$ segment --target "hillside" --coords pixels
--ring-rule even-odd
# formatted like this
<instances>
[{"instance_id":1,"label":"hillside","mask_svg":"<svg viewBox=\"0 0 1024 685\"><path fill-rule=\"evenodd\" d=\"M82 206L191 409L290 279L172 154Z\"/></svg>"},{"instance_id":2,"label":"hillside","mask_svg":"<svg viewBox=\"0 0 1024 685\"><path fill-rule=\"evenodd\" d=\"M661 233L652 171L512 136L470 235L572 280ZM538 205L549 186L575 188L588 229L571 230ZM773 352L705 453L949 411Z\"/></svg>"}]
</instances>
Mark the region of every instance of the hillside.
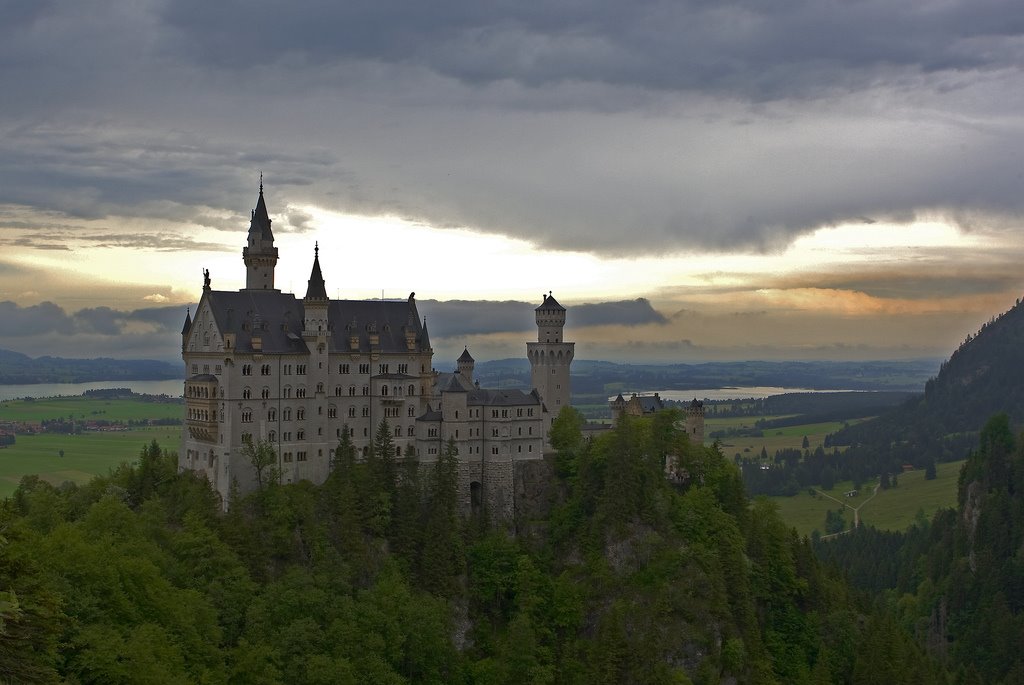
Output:
<instances>
[{"instance_id":1,"label":"hillside","mask_svg":"<svg viewBox=\"0 0 1024 685\"><path fill-rule=\"evenodd\" d=\"M923 521L905 533L885 532L865 527L818 545L819 555L843 568L851 582L874 595L887 594L903 614L902 623L913 628L919 641L962 677L956 682L1010 685L1024 682L1024 532L1024 445L1014 435L1005 414L992 417L980 432L978 444L960 473L957 510L941 510L931 522Z\"/></svg>"},{"instance_id":2,"label":"hillside","mask_svg":"<svg viewBox=\"0 0 1024 685\"><path fill-rule=\"evenodd\" d=\"M867 453L875 452L878 459L888 459L893 468L906 461L924 467L930 460L943 461L963 458L967 450L975 444L978 429L995 413L1006 413L1013 424L1024 424L1024 306L1019 301L1013 308L984 325L976 335L971 336L941 365L938 375L926 383L925 392L878 419L845 428L831 437L831 445L852 445Z\"/></svg>"},{"instance_id":3,"label":"hillside","mask_svg":"<svg viewBox=\"0 0 1024 685\"><path fill-rule=\"evenodd\" d=\"M530 683L582 685L750 683L760 685L886 682L947 683L945 675L899 628L889 613L857 595L816 561L809 545L785 527L768 500L748 501L735 470L715 449L690 445L669 413L624 424L593 441L582 439L579 416L567 409L551 431L560 453L548 467L549 504L520 514L515 537L488 522L486 510L460 517L454 442L435 463L394 462L389 426L383 421L369 456L359 462L347 437L338 445L332 474L324 485L278 483L271 472L258 491L233 500L226 516L207 481L177 471L175 459L152 443L138 460L84 486L54 486L30 477L0 509L4 551L0 559L0 682L146 682L156 672L164 682L255 683L446 683L488 685ZM664 478L663 454L678 454L682 469L675 485Z\"/></svg>"},{"instance_id":4,"label":"hillside","mask_svg":"<svg viewBox=\"0 0 1024 685\"><path fill-rule=\"evenodd\" d=\"M78 359L44 356L36 358L8 350L0 350L0 385L10 385L48 383L77 383L106 380L161 380L181 378L182 372L178 365L154 360L135 360L104 358Z\"/></svg>"}]
</instances>

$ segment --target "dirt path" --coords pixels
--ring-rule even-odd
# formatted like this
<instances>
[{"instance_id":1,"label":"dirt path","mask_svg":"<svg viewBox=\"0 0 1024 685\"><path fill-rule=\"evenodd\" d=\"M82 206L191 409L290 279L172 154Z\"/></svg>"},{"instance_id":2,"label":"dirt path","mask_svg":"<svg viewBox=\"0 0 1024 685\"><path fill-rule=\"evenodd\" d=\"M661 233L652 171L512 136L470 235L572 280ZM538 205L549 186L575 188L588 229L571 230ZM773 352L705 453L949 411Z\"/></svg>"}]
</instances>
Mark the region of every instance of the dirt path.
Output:
<instances>
[{"instance_id":1,"label":"dirt path","mask_svg":"<svg viewBox=\"0 0 1024 685\"><path fill-rule=\"evenodd\" d=\"M859 526L859 510L873 499L877 495L880 488L880 483L875 485L871 496L855 507L832 496L814 487L815 492L853 511L855 517L853 525L850 529L844 530L837 533L822 536L821 539L826 539L847 533Z\"/></svg>"}]
</instances>

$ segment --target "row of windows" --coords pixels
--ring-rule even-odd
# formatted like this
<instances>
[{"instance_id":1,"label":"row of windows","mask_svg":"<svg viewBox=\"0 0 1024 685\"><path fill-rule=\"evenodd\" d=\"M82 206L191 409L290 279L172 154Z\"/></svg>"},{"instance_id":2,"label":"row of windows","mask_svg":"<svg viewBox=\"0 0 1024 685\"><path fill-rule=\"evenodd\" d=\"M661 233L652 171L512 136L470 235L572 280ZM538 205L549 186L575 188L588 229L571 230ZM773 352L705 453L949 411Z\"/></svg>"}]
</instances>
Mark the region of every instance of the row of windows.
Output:
<instances>
[{"instance_id":1,"label":"row of windows","mask_svg":"<svg viewBox=\"0 0 1024 685\"><path fill-rule=\"evenodd\" d=\"M188 411L188 420L216 421L216 410L208 410L189 408Z\"/></svg>"},{"instance_id":2,"label":"row of windows","mask_svg":"<svg viewBox=\"0 0 1024 685\"><path fill-rule=\"evenodd\" d=\"M303 451L298 451L294 453L294 460L298 462L307 461L307 452ZM283 461L289 463L293 461L293 452L284 452L282 456Z\"/></svg>"},{"instance_id":3,"label":"row of windows","mask_svg":"<svg viewBox=\"0 0 1024 685\"><path fill-rule=\"evenodd\" d=\"M191 364L191 372L193 376L199 373L199 368L198 364ZM203 374L210 374L210 368L209 364L203 364ZM222 372L222 368L219 364L215 366L215 374L219 376Z\"/></svg>"}]
</instances>

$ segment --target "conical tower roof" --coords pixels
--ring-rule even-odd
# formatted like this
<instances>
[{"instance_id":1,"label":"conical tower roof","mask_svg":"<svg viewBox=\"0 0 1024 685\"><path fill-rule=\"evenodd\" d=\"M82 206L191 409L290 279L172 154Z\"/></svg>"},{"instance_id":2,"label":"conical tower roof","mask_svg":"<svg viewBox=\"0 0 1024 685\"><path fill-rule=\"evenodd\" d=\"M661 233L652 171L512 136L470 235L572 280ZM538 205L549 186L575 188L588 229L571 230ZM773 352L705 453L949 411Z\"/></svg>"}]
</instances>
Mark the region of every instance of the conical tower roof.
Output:
<instances>
[{"instance_id":1,"label":"conical tower roof","mask_svg":"<svg viewBox=\"0 0 1024 685\"><path fill-rule=\"evenodd\" d=\"M274 239L271 228L271 223L264 198L262 178L261 176L260 189L256 207L253 211L249 231L250 237L258 237L264 241L273 241Z\"/></svg>"},{"instance_id":2,"label":"conical tower roof","mask_svg":"<svg viewBox=\"0 0 1024 685\"><path fill-rule=\"evenodd\" d=\"M190 309L187 308L186 316L181 334L186 335L189 331L191 327L192 323L190 313Z\"/></svg>"},{"instance_id":3,"label":"conical tower roof","mask_svg":"<svg viewBox=\"0 0 1024 685\"><path fill-rule=\"evenodd\" d=\"M565 307L558 303L550 292L546 296L545 294L542 304L536 308L537 310L546 309L555 309L565 311Z\"/></svg>"},{"instance_id":4,"label":"conical tower roof","mask_svg":"<svg viewBox=\"0 0 1024 685\"><path fill-rule=\"evenodd\" d=\"M460 356L457 361L461 363L468 362L473 362L475 361L468 351L468 347L464 348L464 352Z\"/></svg>"},{"instance_id":5,"label":"conical tower roof","mask_svg":"<svg viewBox=\"0 0 1024 685\"><path fill-rule=\"evenodd\" d=\"M315 252L314 261L310 277L308 283L307 292L305 296L306 300L316 299L327 300L328 298L325 287L325 284L318 258L318 242L315 246Z\"/></svg>"}]
</instances>

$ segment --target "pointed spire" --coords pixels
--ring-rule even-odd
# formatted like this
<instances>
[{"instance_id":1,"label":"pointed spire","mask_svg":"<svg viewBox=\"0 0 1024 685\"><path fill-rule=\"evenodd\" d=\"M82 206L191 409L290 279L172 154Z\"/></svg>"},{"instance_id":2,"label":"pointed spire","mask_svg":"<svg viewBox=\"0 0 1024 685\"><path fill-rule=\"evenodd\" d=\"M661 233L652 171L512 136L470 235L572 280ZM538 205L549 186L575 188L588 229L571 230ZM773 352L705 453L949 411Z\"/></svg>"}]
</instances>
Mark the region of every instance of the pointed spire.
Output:
<instances>
[{"instance_id":1,"label":"pointed spire","mask_svg":"<svg viewBox=\"0 0 1024 685\"><path fill-rule=\"evenodd\" d=\"M274 239L271 228L271 222L264 197L263 188L263 177L261 171L260 180L259 194L256 208L253 210L249 232L250 237L254 236L266 241L273 241Z\"/></svg>"},{"instance_id":2,"label":"pointed spire","mask_svg":"<svg viewBox=\"0 0 1024 685\"><path fill-rule=\"evenodd\" d=\"M327 300L328 298L318 256L318 241L315 245L314 262L308 284L307 292L305 296L305 300L316 299Z\"/></svg>"},{"instance_id":3,"label":"pointed spire","mask_svg":"<svg viewBox=\"0 0 1024 685\"><path fill-rule=\"evenodd\" d=\"M431 348L427 326L426 316L423 319L423 323L419 343L420 341L420 350L423 351L430 350Z\"/></svg>"},{"instance_id":4,"label":"pointed spire","mask_svg":"<svg viewBox=\"0 0 1024 685\"><path fill-rule=\"evenodd\" d=\"M468 347L464 347L464 351L457 361L460 362L473 362L475 361L468 351Z\"/></svg>"},{"instance_id":5,"label":"pointed spire","mask_svg":"<svg viewBox=\"0 0 1024 685\"><path fill-rule=\"evenodd\" d=\"M186 335L189 331L191 327L192 323L190 312L190 308L187 308L186 318L181 333L182 335Z\"/></svg>"}]
</instances>

